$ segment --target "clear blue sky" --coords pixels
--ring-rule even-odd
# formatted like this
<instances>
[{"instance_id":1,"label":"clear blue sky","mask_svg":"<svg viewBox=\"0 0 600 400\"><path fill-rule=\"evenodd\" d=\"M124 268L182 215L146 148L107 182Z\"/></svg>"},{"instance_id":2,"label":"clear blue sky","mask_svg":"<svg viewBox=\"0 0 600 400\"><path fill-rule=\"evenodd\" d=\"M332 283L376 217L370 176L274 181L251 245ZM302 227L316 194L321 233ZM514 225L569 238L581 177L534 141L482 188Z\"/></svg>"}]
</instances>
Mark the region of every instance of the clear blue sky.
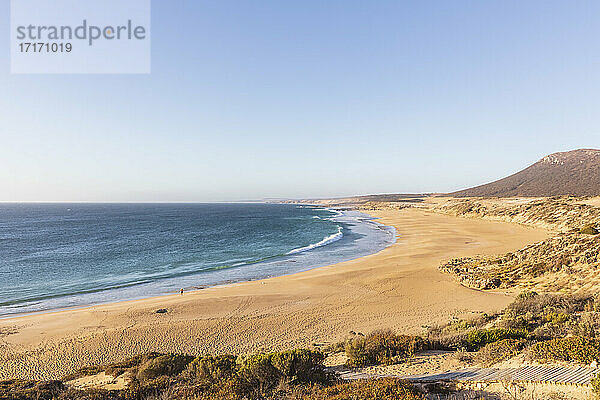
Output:
<instances>
[{"instance_id":1,"label":"clear blue sky","mask_svg":"<svg viewBox=\"0 0 600 400\"><path fill-rule=\"evenodd\" d=\"M482 183L513 173L549 153L584 147L600 148L600 2L594 1L248 1L153 0L152 17L152 75L10 75L8 37L0 41L0 200L151 201L207 201L253 199L268 197L306 197L395 192L449 191ZM0 25L8 36L9 1L0 5Z\"/></svg>"}]
</instances>

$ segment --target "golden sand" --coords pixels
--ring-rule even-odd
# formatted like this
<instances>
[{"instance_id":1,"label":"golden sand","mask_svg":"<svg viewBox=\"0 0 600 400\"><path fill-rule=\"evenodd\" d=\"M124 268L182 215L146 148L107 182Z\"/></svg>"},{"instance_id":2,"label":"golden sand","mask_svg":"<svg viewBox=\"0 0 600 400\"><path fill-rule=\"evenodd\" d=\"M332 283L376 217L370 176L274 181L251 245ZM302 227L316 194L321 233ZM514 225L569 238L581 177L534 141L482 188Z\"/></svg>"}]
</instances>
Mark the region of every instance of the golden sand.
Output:
<instances>
[{"instance_id":1,"label":"golden sand","mask_svg":"<svg viewBox=\"0 0 600 400\"><path fill-rule=\"evenodd\" d=\"M441 262L453 257L507 252L546 238L546 231L507 223L453 217L416 209L372 211L383 224L395 226L399 235L397 242L381 252L355 260L292 275L201 290L180 295L173 295L0 320L0 378L59 378L83 366L107 363L147 351L174 352L193 354L216 353L237 353L311 346L316 343L331 343L341 339L350 331L365 332L388 327L402 333L422 333L426 325L444 322L454 316L463 317L474 313L498 311L512 301L508 294L475 291L459 285L449 276L437 271ZM159 308L166 308L168 313L156 314Z\"/></svg>"}]
</instances>

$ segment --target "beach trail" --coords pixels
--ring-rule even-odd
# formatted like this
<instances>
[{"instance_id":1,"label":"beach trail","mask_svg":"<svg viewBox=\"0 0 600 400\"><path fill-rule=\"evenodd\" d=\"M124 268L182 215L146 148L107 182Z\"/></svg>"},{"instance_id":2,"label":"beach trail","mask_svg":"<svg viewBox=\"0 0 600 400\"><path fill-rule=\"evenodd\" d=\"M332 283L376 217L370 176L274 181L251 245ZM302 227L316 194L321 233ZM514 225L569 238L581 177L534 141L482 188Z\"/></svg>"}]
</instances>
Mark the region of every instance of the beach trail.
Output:
<instances>
[{"instance_id":1,"label":"beach trail","mask_svg":"<svg viewBox=\"0 0 600 400\"><path fill-rule=\"evenodd\" d=\"M15 378L51 379L61 377L81 367L112 362L147 351L172 352L193 354L216 353L239 353L311 346L316 343L330 343L341 339L351 331L364 333L377 329L390 328L402 333L423 333L424 326L447 321L451 317L463 317L501 309L513 299L507 294L476 291L461 286L449 276L437 271L442 260L470 255L503 253L546 238L549 232L507 223L452 217L417 209L369 211L384 224L396 226L398 242L378 253L358 259L292 275L166 296L0 320L0 379Z\"/></svg>"}]
</instances>

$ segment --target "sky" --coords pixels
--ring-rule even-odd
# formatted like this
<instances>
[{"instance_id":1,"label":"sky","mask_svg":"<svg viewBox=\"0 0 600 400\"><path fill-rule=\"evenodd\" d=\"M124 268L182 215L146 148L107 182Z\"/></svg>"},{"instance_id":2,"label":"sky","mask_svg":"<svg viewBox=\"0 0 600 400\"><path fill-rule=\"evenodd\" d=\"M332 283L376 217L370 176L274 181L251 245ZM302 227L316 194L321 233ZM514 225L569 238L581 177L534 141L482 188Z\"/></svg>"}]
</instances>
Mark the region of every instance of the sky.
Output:
<instances>
[{"instance_id":1,"label":"sky","mask_svg":"<svg viewBox=\"0 0 600 400\"><path fill-rule=\"evenodd\" d=\"M233 201L270 198L307 198L379 193L446 192L489 182L523 169L546 154L580 148L600 148L600 1L383 1L303 1L152 0L152 73L136 75L10 75L9 1L0 3L0 26L6 39L0 41L0 201L194 201Z\"/></svg>"}]
</instances>

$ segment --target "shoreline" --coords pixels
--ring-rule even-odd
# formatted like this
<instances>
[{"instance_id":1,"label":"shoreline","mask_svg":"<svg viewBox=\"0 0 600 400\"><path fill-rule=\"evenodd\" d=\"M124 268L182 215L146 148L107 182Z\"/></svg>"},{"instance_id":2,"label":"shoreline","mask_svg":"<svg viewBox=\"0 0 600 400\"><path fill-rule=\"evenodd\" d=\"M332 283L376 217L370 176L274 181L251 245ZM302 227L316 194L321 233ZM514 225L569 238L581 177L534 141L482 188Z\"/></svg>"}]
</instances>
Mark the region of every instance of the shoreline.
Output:
<instances>
[{"instance_id":1,"label":"shoreline","mask_svg":"<svg viewBox=\"0 0 600 400\"><path fill-rule=\"evenodd\" d=\"M394 244L397 240L397 232L395 227L387 225L377 222L378 218L367 213L356 209L346 209L340 210L335 207L328 207L315 204L302 203L297 205L319 208L338 213L332 218L343 217L349 217L347 212L352 211L362 214L355 217L357 221L366 224L375 224L381 230L389 229L389 233L393 239L386 246L368 254L359 254L339 261L329 262L291 272L284 272L275 275L245 279L237 281L225 282L207 285L203 287L195 286L183 287L185 294L189 294L213 288L227 287L248 282L252 282L285 276L289 276L308 271L358 259L377 253ZM174 291L140 297L132 297L113 300L95 302L63 307L53 308L27 312L28 311L5 314L0 314L0 321L39 315L56 313L86 309L99 306L146 300L171 296L180 296L179 291ZM283 255L278 256L271 260L252 263L247 265L255 266L308 251L323 249L328 245L335 243L337 240L321 244L313 243L300 249L294 249ZM64 296L64 297L79 296L83 294L77 293ZM109 288L107 292L114 290ZM342 222L342 224L347 224L347 222Z\"/></svg>"},{"instance_id":2,"label":"shoreline","mask_svg":"<svg viewBox=\"0 0 600 400\"><path fill-rule=\"evenodd\" d=\"M110 362L148 351L181 352L190 354L229 353L237 354L297 347L309 347L319 343L330 343L342 339L350 330L366 333L376 329L389 328L404 333L422 333L423 326L444 322L452 317L467 316L501 309L511 301L512 295L496 292L481 292L466 288L438 270L439 262L448 258L482 253L493 254L513 250L547 237L547 231L507 223L464 219L413 209L368 211L370 215L386 226L394 226L398 235L395 243L376 253L356 259L282 276L225 285L176 294L14 317L0 320L3 348L0 358L0 378L58 378L84 366ZM157 314L159 308L167 309L167 313Z\"/></svg>"}]
</instances>

